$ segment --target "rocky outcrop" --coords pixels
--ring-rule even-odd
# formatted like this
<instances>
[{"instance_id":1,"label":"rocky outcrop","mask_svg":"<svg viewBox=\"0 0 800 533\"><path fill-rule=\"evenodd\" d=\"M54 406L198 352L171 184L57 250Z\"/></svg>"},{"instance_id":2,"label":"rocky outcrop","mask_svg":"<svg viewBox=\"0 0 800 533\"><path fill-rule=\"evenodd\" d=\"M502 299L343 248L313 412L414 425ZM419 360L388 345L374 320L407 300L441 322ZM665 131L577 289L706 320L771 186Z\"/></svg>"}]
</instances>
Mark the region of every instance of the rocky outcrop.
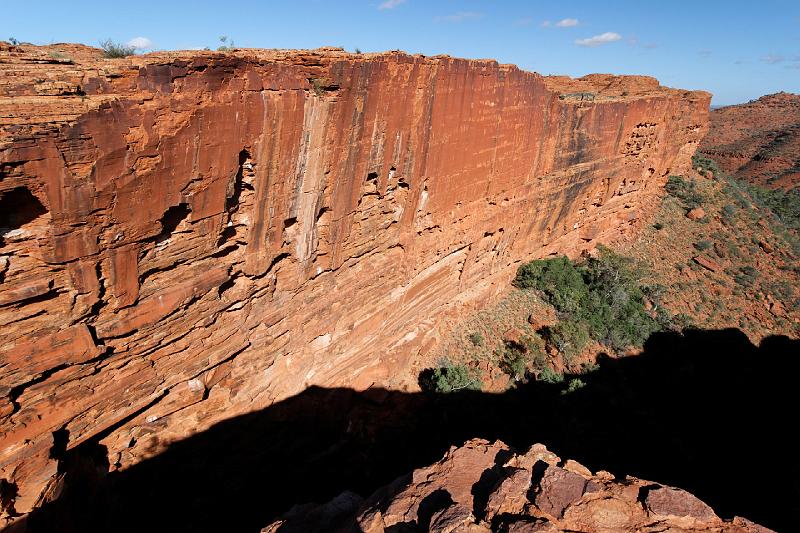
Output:
<instances>
[{"instance_id":1,"label":"rocky outcrop","mask_svg":"<svg viewBox=\"0 0 800 533\"><path fill-rule=\"evenodd\" d=\"M758 184L775 188L794 189L800 186L800 95L783 92L765 96L744 104L725 107L713 110L710 115L710 130L701 144L700 152L715 160L724 171Z\"/></svg>"},{"instance_id":2,"label":"rocky outcrop","mask_svg":"<svg viewBox=\"0 0 800 533\"><path fill-rule=\"evenodd\" d=\"M60 492L59 457L90 438L107 447L111 469L123 468L161 451L167 444L230 416L268 405L314 384L365 388L376 382L396 389L409 385L408 365L434 342L441 317L500 290L522 260L554 253L572 253L633 232L652 209L668 174L684 172L706 128L709 94L663 88L652 78L591 76L578 80L548 78L494 62L390 53L354 55L335 49L299 51L174 52L111 60L92 48L75 45L43 47L0 45L0 404L0 479L4 514L24 513Z\"/></svg>"},{"instance_id":3,"label":"rocky outcrop","mask_svg":"<svg viewBox=\"0 0 800 533\"><path fill-rule=\"evenodd\" d=\"M347 491L324 505L297 505L283 517L263 529L263 533L351 532L380 533L391 531L450 533L503 533L614 532L653 532L657 531L763 533L771 531L744 518L721 520L708 505L686 491L627 476L622 480L605 471L594 473L574 460L563 460L540 444L535 444L526 453L518 454L503 443L474 439L457 448L453 447L438 463L417 470L380 489L365 500Z\"/></svg>"}]
</instances>

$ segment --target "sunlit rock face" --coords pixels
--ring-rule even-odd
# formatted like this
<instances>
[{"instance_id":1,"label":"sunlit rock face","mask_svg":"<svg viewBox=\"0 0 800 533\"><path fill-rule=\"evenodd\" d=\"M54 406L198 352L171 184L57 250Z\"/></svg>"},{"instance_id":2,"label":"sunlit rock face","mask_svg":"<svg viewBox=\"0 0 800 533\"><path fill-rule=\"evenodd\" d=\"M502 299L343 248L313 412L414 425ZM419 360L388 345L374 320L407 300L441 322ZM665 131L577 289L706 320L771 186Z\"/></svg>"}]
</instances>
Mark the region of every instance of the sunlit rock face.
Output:
<instances>
[{"instance_id":1,"label":"sunlit rock face","mask_svg":"<svg viewBox=\"0 0 800 533\"><path fill-rule=\"evenodd\" d=\"M0 466L4 513L23 513L58 493L60 454L91 438L107 447L111 468L126 467L223 418L265 406L314 384L366 388L374 383L395 388L407 386L413 361L433 345L442 318L497 292L510 279L520 261L555 253L575 254L602 242L632 234L653 209L668 174L684 172L707 127L709 94L663 88L653 78L594 75L578 80L545 77L494 62L390 53L354 55L335 49L300 51L175 52L111 60L95 49L76 45L45 47L0 45Z\"/></svg>"}]
</instances>

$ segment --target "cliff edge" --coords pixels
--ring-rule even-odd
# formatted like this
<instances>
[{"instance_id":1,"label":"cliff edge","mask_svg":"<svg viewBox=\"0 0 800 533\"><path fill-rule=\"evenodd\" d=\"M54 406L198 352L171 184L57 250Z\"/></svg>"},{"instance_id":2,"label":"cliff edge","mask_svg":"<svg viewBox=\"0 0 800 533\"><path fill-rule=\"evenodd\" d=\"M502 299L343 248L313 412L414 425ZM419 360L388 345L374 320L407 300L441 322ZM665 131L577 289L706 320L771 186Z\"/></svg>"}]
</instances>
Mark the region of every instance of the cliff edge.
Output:
<instances>
[{"instance_id":1,"label":"cliff edge","mask_svg":"<svg viewBox=\"0 0 800 533\"><path fill-rule=\"evenodd\" d=\"M354 55L335 49L299 51L168 52L106 60L99 49L76 45L0 47L0 475L4 516L22 514L58 495L62 478L58 463L65 452L92 438L107 448L111 469L125 468L226 417L260 408L314 385L409 387L408 366L433 343L439 318L500 291L521 261L556 253L574 253L632 233L654 209L668 175L683 173L707 128L709 94L664 88L651 78L596 75L576 80L549 78L492 61L416 56L396 52Z\"/></svg>"}]
</instances>

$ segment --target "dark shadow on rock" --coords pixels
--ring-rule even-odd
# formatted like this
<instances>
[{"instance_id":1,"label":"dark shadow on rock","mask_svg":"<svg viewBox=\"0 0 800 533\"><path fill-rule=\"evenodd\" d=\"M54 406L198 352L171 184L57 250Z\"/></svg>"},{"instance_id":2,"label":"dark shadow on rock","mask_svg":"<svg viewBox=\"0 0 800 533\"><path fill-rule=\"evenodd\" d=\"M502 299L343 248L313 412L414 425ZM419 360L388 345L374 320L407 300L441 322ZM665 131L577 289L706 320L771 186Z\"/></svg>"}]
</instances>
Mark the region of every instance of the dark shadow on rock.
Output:
<instances>
[{"instance_id":1,"label":"dark shadow on rock","mask_svg":"<svg viewBox=\"0 0 800 533\"><path fill-rule=\"evenodd\" d=\"M68 479L63 496L31 515L28 523L32 531L256 531L297 503L327 501L348 489L367 498L373 490L416 468L436 462L451 445L459 445L469 438L499 439L521 450L540 441L564 458L575 458L594 471L604 469L618 475L626 474L686 489L708 503L723 517L742 516L779 530L790 530L800 515L800 465L796 432L798 367L800 363L800 341L774 336L756 347L738 330L653 334L641 356L603 361L597 371L581 377L587 386L570 394L560 394L567 384L532 383L503 394L464 392L447 395L313 388L261 411L223 421L208 430L171 445L166 452L126 470L110 474L95 491Z\"/></svg>"}]
</instances>

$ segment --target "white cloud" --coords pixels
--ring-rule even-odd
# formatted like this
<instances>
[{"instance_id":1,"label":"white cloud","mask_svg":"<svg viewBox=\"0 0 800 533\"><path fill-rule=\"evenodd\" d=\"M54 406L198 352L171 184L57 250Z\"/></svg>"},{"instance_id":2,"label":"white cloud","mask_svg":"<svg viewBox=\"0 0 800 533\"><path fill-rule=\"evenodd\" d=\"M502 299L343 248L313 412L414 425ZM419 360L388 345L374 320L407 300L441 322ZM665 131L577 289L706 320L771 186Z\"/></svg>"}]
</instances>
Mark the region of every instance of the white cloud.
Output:
<instances>
[{"instance_id":1,"label":"white cloud","mask_svg":"<svg viewBox=\"0 0 800 533\"><path fill-rule=\"evenodd\" d=\"M556 23L556 26L559 27L563 28L570 27L574 27L579 25L579 23L578 19L570 18L565 18Z\"/></svg>"},{"instance_id":2,"label":"white cloud","mask_svg":"<svg viewBox=\"0 0 800 533\"><path fill-rule=\"evenodd\" d=\"M483 14L478 12L460 12L450 15L436 17L436 21L453 22L461 22L465 20L482 18Z\"/></svg>"},{"instance_id":3,"label":"white cloud","mask_svg":"<svg viewBox=\"0 0 800 533\"><path fill-rule=\"evenodd\" d=\"M775 64L783 62L785 59L785 57L779 54L769 54L761 58L762 61L767 63L770 64Z\"/></svg>"},{"instance_id":4,"label":"white cloud","mask_svg":"<svg viewBox=\"0 0 800 533\"><path fill-rule=\"evenodd\" d=\"M378 6L378 10L383 10L392 9L406 2L406 0L386 0Z\"/></svg>"},{"instance_id":5,"label":"white cloud","mask_svg":"<svg viewBox=\"0 0 800 533\"><path fill-rule=\"evenodd\" d=\"M605 44L621 40L622 36L615 32L606 32L589 38L576 40L575 43L580 46L591 47L596 47Z\"/></svg>"},{"instance_id":6,"label":"white cloud","mask_svg":"<svg viewBox=\"0 0 800 533\"><path fill-rule=\"evenodd\" d=\"M153 48L153 42L149 38L140 36L132 39L127 42L127 46L131 47L137 50L145 50Z\"/></svg>"}]
</instances>

